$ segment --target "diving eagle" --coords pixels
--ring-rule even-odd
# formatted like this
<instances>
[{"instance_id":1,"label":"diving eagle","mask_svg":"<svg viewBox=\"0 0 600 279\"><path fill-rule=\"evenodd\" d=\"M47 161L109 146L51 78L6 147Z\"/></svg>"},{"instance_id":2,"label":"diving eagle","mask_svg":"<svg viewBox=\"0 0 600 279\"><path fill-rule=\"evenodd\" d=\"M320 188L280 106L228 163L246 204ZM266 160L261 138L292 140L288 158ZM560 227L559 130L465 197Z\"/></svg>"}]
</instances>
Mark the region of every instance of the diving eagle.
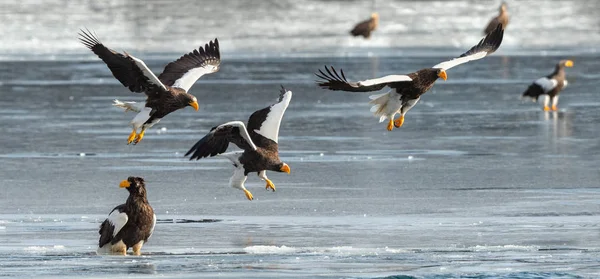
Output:
<instances>
[{"instance_id":1,"label":"diving eagle","mask_svg":"<svg viewBox=\"0 0 600 279\"><path fill-rule=\"evenodd\" d=\"M126 142L136 144L140 142L144 136L146 130L154 125L171 112L190 106L197 111L199 107L197 98L187 92L198 79L205 74L213 73L219 70L220 62L219 44L217 39L193 51L166 65L163 71L157 78L143 61L125 52L121 54L104 46L91 32L81 30L80 41L106 63L113 75L117 79L126 87L133 92L147 94L146 104L137 104L133 102L122 102L115 100L113 105L122 108L126 111L130 110L138 113L130 123L134 127ZM141 128L140 133L136 132Z\"/></svg>"},{"instance_id":2,"label":"diving eagle","mask_svg":"<svg viewBox=\"0 0 600 279\"><path fill-rule=\"evenodd\" d=\"M447 79L446 71L451 68L467 62L483 58L497 50L502 42L503 34L502 26L498 25L494 31L489 34L477 44L457 58L437 64L431 68L422 69L416 72L405 75L391 75L379 78L355 82L348 82L342 69L339 74L332 66L330 69L325 65L325 73L321 70L314 75L323 80L317 82L320 87L331 90L338 90L352 92L368 92L380 90L387 86L392 89L388 92L381 94L370 96L370 104L374 104L371 110L378 118L380 123L389 118L387 130L392 131L394 126L398 128L402 126L404 122L404 116L419 100L421 95L428 91L433 85L438 78ZM394 120L395 114L400 114L399 118Z\"/></svg>"},{"instance_id":3,"label":"diving eagle","mask_svg":"<svg viewBox=\"0 0 600 279\"><path fill-rule=\"evenodd\" d=\"M246 127L242 121L231 121L212 128L210 132L193 146L184 156L192 155L189 160L198 160L205 157L219 155L229 159L235 168L233 175L230 179L230 186L244 191L248 200L252 200L253 196L244 186L248 173L257 172L259 177L266 181L266 189L275 191L275 185L266 177L266 170L272 171L290 173L290 167L280 160L278 150L278 138L280 123L292 97L292 92L282 87L278 101L270 106L254 112L250 117ZM243 150L225 153L231 142Z\"/></svg>"},{"instance_id":4,"label":"diving eagle","mask_svg":"<svg viewBox=\"0 0 600 279\"><path fill-rule=\"evenodd\" d=\"M131 247L134 255L141 255L141 249L144 243L146 243L152 234L156 223L156 217L152 208L148 203L144 179L140 177L130 177L126 180L123 180L119 186L128 190L129 196L125 203L114 208L110 213L108 217L101 225L99 231L100 236L97 254L111 254L126 255L128 249Z\"/></svg>"},{"instance_id":5,"label":"diving eagle","mask_svg":"<svg viewBox=\"0 0 600 279\"><path fill-rule=\"evenodd\" d=\"M566 79L565 71L564 67L573 67L574 64L572 60L562 60L557 64L556 64L554 72L547 76L538 79L532 83L522 95L522 97L528 97L537 102L539 97L542 96L543 98L544 111L556 111L560 92L566 87L568 83ZM551 107L548 106L551 102Z\"/></svg>"}]
</instances>

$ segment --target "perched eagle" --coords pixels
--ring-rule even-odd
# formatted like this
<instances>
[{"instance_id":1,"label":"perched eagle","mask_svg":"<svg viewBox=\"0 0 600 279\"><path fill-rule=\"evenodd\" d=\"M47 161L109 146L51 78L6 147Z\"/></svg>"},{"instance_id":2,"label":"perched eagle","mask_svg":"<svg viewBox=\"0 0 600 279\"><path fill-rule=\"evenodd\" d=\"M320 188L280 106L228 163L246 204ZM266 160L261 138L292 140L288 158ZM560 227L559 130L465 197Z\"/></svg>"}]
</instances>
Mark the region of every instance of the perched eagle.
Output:
<instances>
[{"instance_id":1,"label":"perched eagle","mask_svg":"<svg viewBox=\"0 0 600 279\"><path fill-rule=\"evenodd\" d=\"M503 30L508 25L509 21L508 13L507 9L507 5L504 1L500 6L499 11L499 15L491 19L490 21L484 30L484 35L486 35L495 30L496 26L500 23L503 27Z\"/></svg>"},{"instance_id":2,"label":"perched eagle","mask_svg":"<svg viewBox=\"0 0 600 279\"><path fill-rule=\"evenodd\" d=\"M116 99L114 105L122 108L126 111L130 110L138 113L130 123L134 128L128 139L128 144L132 143L136 144L140 142L144 136L146 129L150 128L171 112L190 106L197 110L199 106L196 98L187 92L196 81L205 74L213 73L219 70L220 62L219 44L217 39L196 50L184 55L177 60L167 64L163 72L157 78L143 61L126 53L120 54L106 47L90 32L81 30L80 41L103 60L116 78L133 92L146 94L147 98L144 105L133 102L121 102ZM136 131L141 128L140 133Z\"/></svg>"},{"instance_id":3,"label":"perched eagle","mask_svg":"<svg viewBox=\"0 0 600 279\"><path fill-rule=\"evenodd\" d=\"M123 180L119 186L125 188L129 191L129 196L125 204L121 204L113 209L106 220L101 224L99 232L100 236L99 243L98 254L113 254L126 255L127 250L132 247L134 255L140 255L143 244L148 241L152 234L156 223L156 217L152 208L149 204L147 198L144 180L140 177L130 177L126 180Z\"/></svg>"},{"instance_id":4,"label":"perched eagle","mask_svg":"<svg viewBox=\"0 0 600 279\"><path fill-rule=\"evenodd\" d=\"M355 82L348 82L342 69L339 75L333 67L330 69L325 66L325 72L320 70L316 75L322 81L317 81L318 85L325 89L346 91L353 92L369 92L379 90L387 86L393 89L388 92L381 94L371 96L370 104L374 104L371 110L380 119L380 123L389 118L387 128L390 132L394 126L398 128L402 126L404 121L404 116L419 100L421 95L428 91L433 85L438 78L447 79L446 70L461 64L471 61L480 59L492 53L498 49L502 41L503 35L502 25L498 25L494 31L489 34L476 45L459 57L451 60L440 63L430 68L426 68L407 75L391 75L379 78ZM399 118L394 120L395 114L400 114Z\"/></svg>"},{"instance_id":5,"label":"perched eagle","mask_svg":"<svg viewBox=\"0 0 600 279\"><path fill-rule=\"evenodd\" d=\"M220 155L230 160L235 168L233 175L230 179L230 186L244 191L248 200L252 200L253 196L244 186L248 173L257 172L259 177L266 181L266 189L275 191L275 185L266 177L266 170L272 171L290 173L290 167L285 163L281 162L278 151L278 137L280 124L285 111L288 106L293 93L282 87L278 102L270 106L254 112L250 117L246 127L242 121L231 121L212 128L210 132L200 140L184 155L192 155L189 160L198 159L210 156ZM244 150L225 153L230 142Z\"/></svg>"},{"instance_id":6,"label":"perched eagle","mask_svg":"<svg viewBox=\"0 0 600 279\"><path fill-rule=\"evenodd\" d=\"M353 36L362 36L367 39L369 39L372 31L374 31L378 26L379 17L377 13L372 13L370 19L361 22L356 25L350 32Z\"/></svg>"},{"instance_id":7,"label":"perched eagle","mask_svg":"<svg viewBox=\"0 0 600 279\"><path fill-rule=\"evenodd\" d=\"M522 95L522 97L527 97L532 98L533 101L537 101L541 95L543 98L544 111L556 111L560 92L567 86L568 82L567 83L564 67L573 67L574 63L570 60L561 60L555 67L555 69L553 73L545 77L540 78L533 82ZM550 102L553 104L549 107Z\"/></svg>"}]
</instances>

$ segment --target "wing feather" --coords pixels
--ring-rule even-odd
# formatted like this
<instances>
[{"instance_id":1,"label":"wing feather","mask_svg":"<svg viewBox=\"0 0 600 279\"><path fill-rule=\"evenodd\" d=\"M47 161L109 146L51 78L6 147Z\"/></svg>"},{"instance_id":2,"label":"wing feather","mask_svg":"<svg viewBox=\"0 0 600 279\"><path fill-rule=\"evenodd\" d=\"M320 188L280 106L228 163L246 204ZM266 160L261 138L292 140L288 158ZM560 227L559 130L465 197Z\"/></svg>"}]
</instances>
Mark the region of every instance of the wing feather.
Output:
<instances>
[{"instance_id":1,"label":"wing feather","mask_svg":"<svg viewBox=\"0 0 600 279\"><path fill-rule=\"evenodd\" d=\"M332 66L330 72L329 67L325 66L326 73L319 69L319 73L315 73L315 75L324 81L316 81L321 88L337 91L360 92L368 92L377 91L387 86L393 86L394 83L412 81L410 77L406 75L389 75L384 77L373 79L356 82L349 82L346 78L343 71L340 68L340 75Z\"/></svg>"},{"instance_id":2,"label":"wing feather","mask_svg":"<svg viewBox=\"0 0 600 279\"><path fill-rule=\"evenodd\" d=\"M496 51L500 47L503 37L504 32L502 28L502 24L498 24L495 30L487 35L476 45L458 57L451 60L440 63L431 68L440 68L446 70L461 64L471 61L480 59Z\"/></svg>"},{"instance_id":3,"label":"wing feather","mask_svg":"<svg viewBox=\"0 0 600 279\"><path fill-rule=\"evenodd\" d=\"M211 157L225 152L227 149L230 142L244 150L256 150L257 148L253 142L243 122L239 121L231 121L212 128L210 132L193 146L184 156L187 156L191 154L190 160L194 159L198 160L205 157Z\"/></svg>"},{"instance_id":4,"label":"wing feather","mask_svg":"<svg viewBox=\"0 0 600 279\"><path fill-rule=\"evenodd\" d=\"M164 85L160 82L142 61L132 56L124 55L106 47L89 30L80 30L79 39L83 44L98 56L110 69L114 77L122 83L126 87L133 92L142 93L147 93L157 86L165 89Z\"/></svg>"},{"instance_id":5,"label":"wing feather","mask_svg":"<svg viewBox=\"0 0 600 279\"><path fill-rule=\"evenodd\" d=\"M219 70L220 62L221 64L218 38L213 41L211 41L203 47L201 45L198 50L193 51L168 64L158 78L164 83L170 86L181 88L187 92L198 79L203 75L213 73Z\"/></svg>"},{"instance_id":6,"label":"wing feather","mask_svg":"<svg viewBox=\"0 0 600 279\"><path fill-rule=\"evenodd\" d=\"M248 122L248 130L252 139L258 146L265 147L265 145L262 140L258 139L257 134L278 143L278 135L281 122L284 114L289 104L292 97L292 91L287 90L281 85L280 95L277 103L257 111L250 116Z\"/></svg>"}]
</instances>

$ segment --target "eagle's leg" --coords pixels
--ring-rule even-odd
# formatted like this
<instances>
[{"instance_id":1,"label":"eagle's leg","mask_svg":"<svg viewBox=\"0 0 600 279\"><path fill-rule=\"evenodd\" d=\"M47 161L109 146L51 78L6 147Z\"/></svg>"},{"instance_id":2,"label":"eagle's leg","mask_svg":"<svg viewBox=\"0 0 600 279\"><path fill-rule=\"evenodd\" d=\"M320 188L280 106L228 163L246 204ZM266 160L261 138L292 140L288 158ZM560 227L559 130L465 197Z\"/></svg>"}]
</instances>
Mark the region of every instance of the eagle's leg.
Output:
<instances>
[{"instance_id":1,"label":"eagle's leg","mask_svg":"<svg viewBox=\"0 0 600 279\"><path fill-rule=\"evenodd\" d=\"M401 115L398 119L394 120L394 126L397 128L403 127L402 126L404 122L404 115Z\"/></svg>"},{"instance_id":2,"label":"eagle's leg","mask_svg":"<svg viewBox=\"0 0 600 279\"><path fill-rule=\"evenodd\" d=\"M137 136L134 142L134 144L138 144L143 138L146 130L146 127L143 127L141 131Z\"/></svg>"},{"instance_id":3,"label":"eagle's leg","mask_svg":"<svg viewBox=\"0 0 600 279\"><path fill-rule=\"evenodd\" d=\"M260 178L266 181L266 187L265 187L267 191L270 189L274 192L276 191L275 186L270 179L268 179L266 175L266 171L262 170L264 171L259 172L258 175Z\"/></svg>"},{"instance_id":4,"label":"eagle's leg","mask_svg":"<svg viewBox=\"0 0 600 279\"><path fill-rule=\"evenodd\" d=\"M137 135L136 129L135 127L129 136L128 139L128 143L127 143L128 145L131 144L136 137Z\"/></svg>"},{"instance_id":5,"label":"eagle's leg","mask_svg":"<svg viewBox=\"0 0 600 279\"><path fill-rule=\"evenodd\" d=\"M143 240L139 242L132 247L133 253L134 255L139 256L141 255L141 249L143 245L144 241Z\"/></svg>"},{"instance_id":6,"label":"eagle's leg","mask_svg":"<svg viewBox=\"0 0 600 279\"><path fill-rule=\"evenodd\" d=\"M253 196L250 191L246 190L248 189L243 189L243 192L244 190L246 196L248 200L253 200Z\"/></svg>"},{"instance_id":7,"label":"eagle's leg","mask_svg":"<svg viewBox=\"0 0 600 279\"><path fill-rule=\"evenodd\" d=\"M127 247L122 240L116 243L111 246L111 252L114 254L121 255L125 256L127 251Z\"/></svg>"},{"instance_id":8,"label":"eagle's leg","mask_svg":"<svg viewBox=\"0 0 600 279\"><path fill-rule=\"evenodd\" d=\"M560 96L554 96L552 99L552 108L551 106L552 111L557 111L558 109L557 110L558 98Z\"/></svg>"},{"instance_id":9,"label":"eagle's leg","mask_svg":"<svg viewBox=\"0 0 600 279\"><path fill-rule=\"evenodd\" d=\"M392 131L394 127L394 121L391 117L388 123L387 128L388 131Z\"/></svg>"}]
</instances>

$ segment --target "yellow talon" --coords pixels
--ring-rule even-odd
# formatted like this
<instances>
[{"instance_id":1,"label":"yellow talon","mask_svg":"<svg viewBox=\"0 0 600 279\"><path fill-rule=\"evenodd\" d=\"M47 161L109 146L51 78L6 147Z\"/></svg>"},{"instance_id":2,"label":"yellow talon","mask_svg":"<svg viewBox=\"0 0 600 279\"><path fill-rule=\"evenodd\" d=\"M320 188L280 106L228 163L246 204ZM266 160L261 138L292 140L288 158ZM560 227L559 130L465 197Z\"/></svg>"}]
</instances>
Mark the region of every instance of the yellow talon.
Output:
<instances>
[{"instance_id":1,"label":"yellow talon","mask_svg":"<svg viewBox=\"0 0 600 279\"><path fill-rule=\"evenodd\" d=\"M556 105L552 105L551 109L553 110L551 111L557 111L557 106Z\"/></svg>"},{"instance_id":2,"label":"yellow talon","mask_svg":"<svg viewBox=\"0 0 600 279\"><path fill-rule=\"evenodd\" d=\"M253 200L253 196L248 190L244 189L245 194L248 200Z\"/></svg>"},{"instance_id":3,"label":"yellow talon","mask_svg":"<svg viewBox=\"0 0 600 279\"><path fill-rule=\"evenodd\" d=\"M138 144L143 138L145 133L145 130L142 130L140 134L138 134L136 139L135 140L134 144Z\"/></svg>"},{"instance_id":4,"label":"yellow talon","mask_svg":"<svg viewBox=\"0 0 600 279\"><path fill-rule=\"evenodd\" d=\"M128 143L126 144L131 144L136 137L137 136L136 129L133 129L132 133L130 134L128 138Z\"/></svg>"},{"instance_id":5,"label":"yellow talon","mask_svg":"<svg viewBox=\"0 0 600 279\"><path fill-rule=\"evenodd\" d=\"M274 193L276 189L275 190L275 185L273 184L271 180L267 179L266 182L266 190L268 191L270 188Z\"/></svg>"},{"instance_id":6,"label":"yellow talon","mask_svg":"<svg viewBox=\"0 0 600 279\"><path fill-rule=\"evenodd\" d=\"M546 106L544 106L544 111L549 111L552 109L550 107Z\"/></svg>"},{"instance_id":7,"label":"yellow talon","mask_svg":"<svg viewBox=\"0 0 600 279\"><path fill-rule=\"evenodd\" d=\"M400 128L403 125L404 121L404 116L400 116L399 118L394 121L394 125L396 128Z\"/></svg>"},{"instance_id":8,"label":"yellow talon","mask_svg":"<svg viewBox=\"0 0 600 279\"><path fill-rule=\"evenodd\" d=\"M394 126L394 122L393 119L390 119L388 125L387 124L387 129L388 131L392 131Z\"/></svg>"}]
</instances>

